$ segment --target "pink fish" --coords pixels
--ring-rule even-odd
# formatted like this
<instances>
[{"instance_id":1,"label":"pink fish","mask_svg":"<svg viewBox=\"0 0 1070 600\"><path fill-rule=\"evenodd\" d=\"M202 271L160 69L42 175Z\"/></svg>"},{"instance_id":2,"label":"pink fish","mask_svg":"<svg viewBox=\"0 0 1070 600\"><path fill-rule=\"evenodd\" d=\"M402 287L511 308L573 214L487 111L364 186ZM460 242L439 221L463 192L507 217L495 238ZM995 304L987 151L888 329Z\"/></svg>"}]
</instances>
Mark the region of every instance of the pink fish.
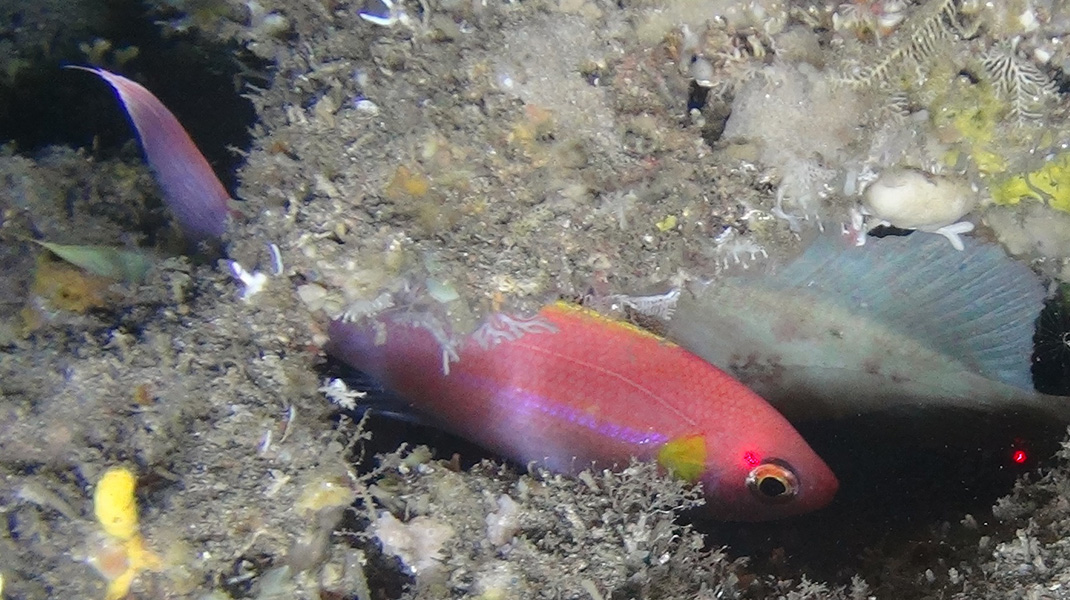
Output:
<instances>
[{"instance_id":1,"label":"pink fish","mask_svg":"<svg viewBox=\"0 0 1070 600\"><path fill-rule=\"evenodd\" d=\"M154 172L168 205L175 214L185 235L194 241L218 238L225 232L227 222L229 195L206 160L177 119L152 93L138 83L100 68L69 66L98 75L115 89L138 133L148 161Z\"/></svg>"},{"instance_id":2,"label":"pink fish","mask_svg":"<svg viewBox=\"0 0 1070 600\"><path fill-rule=\"evenodd\" d=\"M523 464L535 462L560 472L573 473L595 464L600 467L626 464L631 457L655 461L684 479L701 481L711 515L724 520L769 520L809 512L828 504L839 486L834 474L778 412L732 377L672 343L650 333L572 305L557 302L542 309L534 319L521 320L500 316L465 340L457 350L456 362L444 369L444 350L432 332L398 318L385 317L368 326L337 322L331 324L329 353L376 378L442 427Z\"/></svg>"}]
</instances>

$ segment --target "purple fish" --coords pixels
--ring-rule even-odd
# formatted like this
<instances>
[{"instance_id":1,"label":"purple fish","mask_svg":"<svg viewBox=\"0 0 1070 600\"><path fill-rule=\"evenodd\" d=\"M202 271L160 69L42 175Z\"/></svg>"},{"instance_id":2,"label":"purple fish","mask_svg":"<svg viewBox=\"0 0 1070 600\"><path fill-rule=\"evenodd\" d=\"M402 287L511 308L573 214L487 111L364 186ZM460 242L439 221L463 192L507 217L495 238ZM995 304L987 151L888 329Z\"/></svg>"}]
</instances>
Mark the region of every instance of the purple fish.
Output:
<instances>
[{"instance_id":1,"label":"purple fish","mask_svg":"<svg viewBox=\"0 0 1070 600\"><path fill-rule=\"evenodd\" d=\"M69 66L99 75L115 89L138 133L148 161L154 171L167 203L175 214L185 235L195 241L217 238L224 234L227 224L229 195L202 154L174 115L150 92L138 83L100 68Z\"/></svg>"}]
</instances>

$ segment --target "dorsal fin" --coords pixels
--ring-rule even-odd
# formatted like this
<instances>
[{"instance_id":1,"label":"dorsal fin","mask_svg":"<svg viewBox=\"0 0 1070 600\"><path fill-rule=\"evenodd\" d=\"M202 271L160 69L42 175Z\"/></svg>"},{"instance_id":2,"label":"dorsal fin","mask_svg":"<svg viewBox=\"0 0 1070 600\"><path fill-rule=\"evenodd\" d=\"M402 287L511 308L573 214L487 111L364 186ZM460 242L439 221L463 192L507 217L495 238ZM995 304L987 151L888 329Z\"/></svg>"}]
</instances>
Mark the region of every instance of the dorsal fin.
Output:
<instances>
[{"instance_id":1,"label":"dorsal fin","mask_svg":"<svg viewBox=\"0 0 1070 600\"><path fill-rule=\"evenodd\" d=\"M907 236L871 239L862 247L848 246L837 236L820 235L800 257L770 276L754 281L758 285L780 290L799 289L908 335L934 350L957 359L989 377L1026 390L1033 390L1030 366L1035 321L1043 306L1045 291L1041 279L1025 265L1010 258L1000 246L966 238L964 251L957 251L941 236L918 233Z\"/></svg>"}]
</instances>

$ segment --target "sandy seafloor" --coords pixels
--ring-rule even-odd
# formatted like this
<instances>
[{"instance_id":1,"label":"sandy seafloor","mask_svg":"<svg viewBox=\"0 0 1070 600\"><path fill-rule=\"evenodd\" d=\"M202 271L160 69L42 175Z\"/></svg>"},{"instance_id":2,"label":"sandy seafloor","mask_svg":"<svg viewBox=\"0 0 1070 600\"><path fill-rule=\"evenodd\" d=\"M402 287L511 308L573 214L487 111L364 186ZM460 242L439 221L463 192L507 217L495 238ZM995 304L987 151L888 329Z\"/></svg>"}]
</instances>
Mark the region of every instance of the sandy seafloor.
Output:
<instances>
[{"instance_id":1,"label":"sandy seafloor","mask_svg":"<svg viewBox=\"0 0 1070 600\"><path fill-rule=\"evenodd\" d=\"M789 259L816 227L839 228L860 203L854 182L899 165L971 183L981 201L966 218L1056 283L1066 280L1070 243L1067 188L1019 201L998 184L1039 172L1061 182L1060 155L1070 140L1066 97L1070 8L1063 2L786 2L539 0L432 0L394 5L326 0L107 2L0 1L0 137L12 140L0 157L0 514L0 594L5 598L103 598L108 580L91 565L113 562L124 553L93 518L92 489L109 468L135 471L143 543L160 560L135 574L130 598L1070 598L1070 453L1058 451L1065 425L1014 413L967 417L928 410L811 424L801 430L841 477L841 493L830 507L799 519L761 524L721 524L687 511L695 493L641 465L573 480L480 460L493 456L427 428L376 418L360 427L320 390L328 379L353 375L323 356L326 322L341 315L356 319L390 306L409 308L458 336L495 310L526 312L557 296L602 300L653 294ZM57 66L96 63L144 83L176 112L230 188L239 214L219 247L189 249L182 244L110 90L87 75ZM30 240L150 251L153 266L142 281L115 283L72 268ZM1070 361L1059 331L1070 322L1059 306L1049 317L1046 386L1064 390ZM231 275L231 260L268 278L255 295ZM1006 460L1013 447L1031 452L1024 466ZM438 449L393 452L400 442Z\"/></svg>"}]
</instances>

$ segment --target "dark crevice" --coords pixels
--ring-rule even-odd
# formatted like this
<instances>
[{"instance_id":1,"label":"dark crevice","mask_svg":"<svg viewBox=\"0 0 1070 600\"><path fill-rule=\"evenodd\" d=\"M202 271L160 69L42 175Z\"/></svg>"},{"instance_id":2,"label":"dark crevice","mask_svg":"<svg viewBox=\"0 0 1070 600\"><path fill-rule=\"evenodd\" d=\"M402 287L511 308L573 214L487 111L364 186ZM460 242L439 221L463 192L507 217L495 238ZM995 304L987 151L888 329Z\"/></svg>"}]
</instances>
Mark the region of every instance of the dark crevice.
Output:
<instances>
[{"instance_id":1,"label":"dark crevice","mask_svg":"<svg viewBox=\"0 0 1070 600\"><path fill-rule=\"evenodd\" d=\"M245 71L234 57L236 48L209 42L193 34L165 36L155 22L160 17L149 13L141 2L111 0L99 29L81 31L66 39L56 40L47 53L37 56L11 80L0 80L0 129L19 153L32 154L52 144L91 148L100 159L115 156L136 136L114 92L102 81L86 73L61 68L65 65L87 65L86 55L78 48L79 42L91 43L97 38L109 40L115 48L137 46L138 56L122 65L105 65L108 69L141 83L160 99L179 119L232 194L236 183L235 170L242 160L227 147L248 148L250 143L249 129L256 116L251 103L241 96L243 84L239 74Z\"/></svg>"}]
</instances>

